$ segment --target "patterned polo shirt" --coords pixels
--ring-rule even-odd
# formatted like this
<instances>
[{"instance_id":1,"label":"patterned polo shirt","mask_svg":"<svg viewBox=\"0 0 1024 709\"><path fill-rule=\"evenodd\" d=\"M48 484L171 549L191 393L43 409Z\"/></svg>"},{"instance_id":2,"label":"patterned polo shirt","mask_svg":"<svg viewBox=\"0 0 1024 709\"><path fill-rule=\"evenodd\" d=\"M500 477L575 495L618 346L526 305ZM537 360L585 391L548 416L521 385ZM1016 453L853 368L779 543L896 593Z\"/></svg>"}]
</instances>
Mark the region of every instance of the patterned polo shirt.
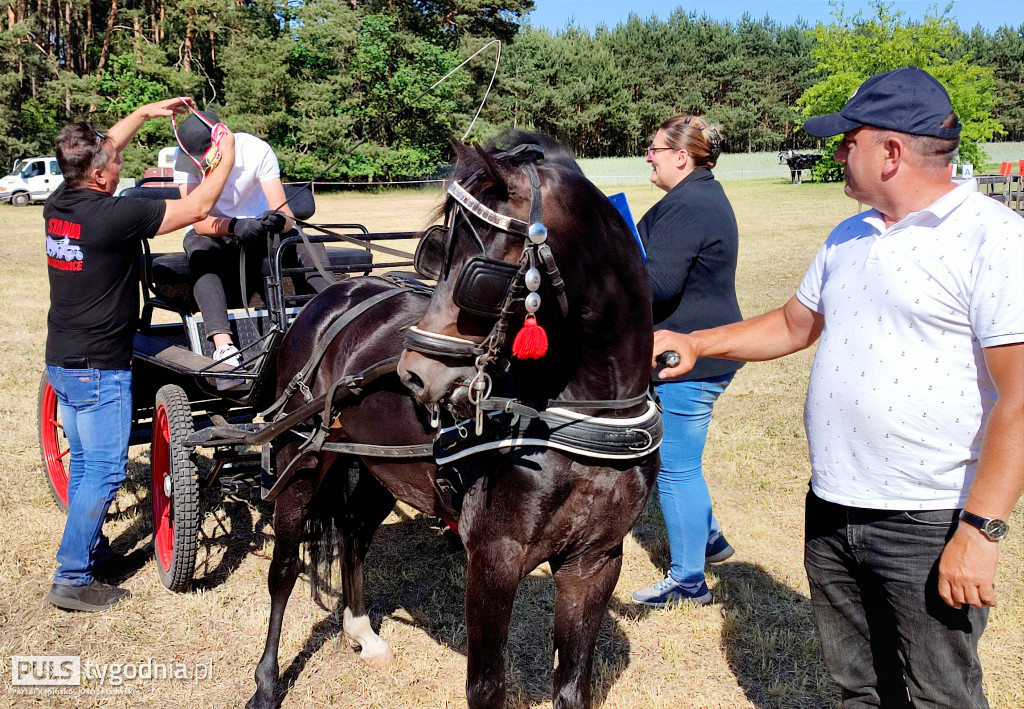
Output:
<instances>
[{"instance_id":1,"label":"patterned polo shirt","mask_svg":"<svg viewBox=\"0 0 1024 709\"><path fill-rule=\"evenodd\" d=\"M978 193L974 180L963 183L925 209L910 214L887 229L877 209L857 215L838 225L818 252L796 295L804 305L824 315L824 326L811 373L804 414L812 468L812 489L820 498L843 505L879 509L920 510L962 507L974 475L986 419L997 396L984 362L982 348L1024 341L1024 219L997 202Z\"/></svg>"}]
</instances>

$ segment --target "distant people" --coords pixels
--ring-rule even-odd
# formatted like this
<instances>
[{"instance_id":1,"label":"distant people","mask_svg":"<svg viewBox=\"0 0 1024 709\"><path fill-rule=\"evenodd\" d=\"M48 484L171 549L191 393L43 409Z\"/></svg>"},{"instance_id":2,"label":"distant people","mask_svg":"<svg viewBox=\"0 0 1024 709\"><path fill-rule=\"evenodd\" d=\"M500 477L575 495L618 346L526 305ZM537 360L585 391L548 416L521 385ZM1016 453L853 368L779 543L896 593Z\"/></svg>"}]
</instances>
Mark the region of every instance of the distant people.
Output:
<instances>
[{"instance_id":1,"label":"distant people","mask_svg":"<svg viewBox=\"0 0 1024 709\"><path fill-rule=\"evenodd\" d=\"M678 115L662 123L645 155L652 168L651 182L668 193L644 215L637 227L647 254L646 264L652 288L655 328L684 332L736 322L741 318L734 285L738 246L737 224L731 205L711 171L721 153L722 137L700 116ZM705 562L722 562L734 553L712 512L712 502L702 469L702 456L714 404L742 364L732 361L704 358L690 372L667 379L654 379L663 410L664 433L657 487L668 536L671 562L665 579L632 594L634 601L661 608L671 602L711 603L704 572Z\"/></svg>"},{"instance_id":2,"label":"distant people","mask_svg":"<svg viewBox=\"0 0 1024 709\"><path fill-rule=\"evenodd\" d=\"M209 216L185 231L184 244L194 284L194 297L202 312L207 336L214 345L214 358L234 367L240 366L239 352L233 340L228 315L227 287L239 288L239 258L241 248L245 253L246 289L245 298L262 285L261 264L268 251L268 237L273 239L272 249L280 242L279 234L292 228L286 219L293 216L286 199L277 158L270 144L248 133L237 133L235 144L234 166L226 188ZM185 196L200 184L203 169L202 158L210 148L213 128L221 121L213 111L193 112L176 130L180 146L176 153L174 180ZM313 244L312 252L303 244L297 248L299 263L310 268L327 262L323 244ZM305 275L305 282L318 293L333 283L315 271ZM218 377L214 380L219 390L244 386L246 380Z\"/></svg>"},{"instance_id":3,"label":"distant people","mask_svg":"<svg viewBox=\"0 0 1024 709\"><path fill-rule=\"evenodd\" d=\"M845 134L834 158L845 166L846 195L874 208L836 226L818 253L797 292L782 308L740 323L686 334L655 332L654 351L676 350L683 362L662 376L676 376L707 355L745 361L774 359L805 348L820 339L810 377L805 414L812 473L806 508L805 564L824 657L847 708L903 706L930 707L987 707L977 646L996 598L993 584L1000 540L1007 532L1006 522L1024 486L1024 219L978 192L975 182L952 183L948 166L958 147L961 127L945 89L928 72L909 67L873 76L862 84L839 113L807 120L805 130L816 137Z\"/></svg>"},{"instance_id":4,"label":"distant people","mask_svg":"<svg viewBox=\"0 0 1024 709\"><path fill-rule=\"evenodd\" d=\"M180 98L144 105L103 133L84 121L65 126L56 138L56 158L65 180L44 205L50 300L45 358L48 380L57 394L62 424L70 449L67 520L57 556L57 570L46 600L65 610L102 611L131 596L130 592L97 580L118 563L101 526L116 492L125 478L132 417L132 344L139 313L139 267L141 240L176 230L205 218L222 191L233 164L234 136L226 132L219 142L226 155L217 168L185 199L166 201L113 196L118 186L122 161L120 154L146 120L186 109Z\"/></svg>"}]
</instances>

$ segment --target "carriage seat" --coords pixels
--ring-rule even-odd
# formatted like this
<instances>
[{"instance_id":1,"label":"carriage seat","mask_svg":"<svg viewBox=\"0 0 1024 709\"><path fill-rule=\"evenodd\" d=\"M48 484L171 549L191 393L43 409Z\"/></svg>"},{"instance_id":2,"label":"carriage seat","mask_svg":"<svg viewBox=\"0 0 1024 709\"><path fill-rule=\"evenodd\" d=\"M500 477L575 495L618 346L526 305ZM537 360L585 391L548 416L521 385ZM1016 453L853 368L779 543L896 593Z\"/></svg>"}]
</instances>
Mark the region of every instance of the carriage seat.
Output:
<instances>
[{"instance_id":1,"label":"carriage seat","mask_svg":"<svg viewBox=\"0 0 1024 709\"><path fill-rule=\"evenodd\" d=\"M193 313L199 311L192 295L192 278L185 253L152 253L150 257L148 276L149 287L159 299L177 309ZM334 271L336 280L347 272L366 272L372 268L372 257L370 252L360 249L326 247L330 267L328 270ZM225 288L229 308L242 308L241 294L238 288L229 285ZM297 293L293 279L285 277L283 285L286 297ZM262 298L257 292L246 306L258 308L265 306ZM264 257L261 267L261 274L265 277L270 275L270 257Z\"/></svg>"},{"instance_id":2,"label":"carriage seat","mask_svg":"<svg viewBox=\"0 0 1024 709\"><path fill-rule=\"evenodd\" d=\"M192 295L192 280L185 253L154 253L149 256L149 262L142 265L149 288L160 300L177 309L193 313L199 311ZM348 272L368 272L372 267L372 257L369 251L355 248L334 248L327 246L327 251L330 267L336 274ZM138 186L122 191L123 196L168 200L181 198L178 187L166 186L172 178L145 178ZM284 185L285 193L292 212L300 220L308 220L315 212L315 201L312 193L307 187ZM227 286L228 308L261 307L265 304L260 295L254 295L248 304L243 304L239 289ZM285 277L283 285L286 297L296 293L294 280ZM261 272L264 277L269 276L271 268L270 257L265 257L261 266Z\"/></svg>"}]
</instances>

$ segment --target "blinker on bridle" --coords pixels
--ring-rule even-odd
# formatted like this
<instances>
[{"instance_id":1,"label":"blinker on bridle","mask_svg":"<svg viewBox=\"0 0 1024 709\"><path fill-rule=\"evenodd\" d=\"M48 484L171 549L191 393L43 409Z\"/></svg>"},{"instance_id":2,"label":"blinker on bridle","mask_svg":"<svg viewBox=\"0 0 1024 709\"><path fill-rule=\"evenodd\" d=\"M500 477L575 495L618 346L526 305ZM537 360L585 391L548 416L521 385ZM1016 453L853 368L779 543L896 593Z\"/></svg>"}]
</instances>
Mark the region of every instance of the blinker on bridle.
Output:
<instances>
[{"instance_id":1,"label":"blinker on bridle","mask_svg":"<svg viewBox=\"0 0 1024 709\"><path fill-rule=\"evenodd\" d=\"M524 238L524 249L517 264L474 254L464 264L455 285L453 301L460 310L497 320L486 338L479 343L469 339L426 331L414 326L406 332L405 348L430 356L474 360L478 372L469 385L469 402L477 406L477 429L482 428L482 409L479 403L490 394L490 378L486 371L488 364L502 362L501 348L504 344L515 304L523 289L529 292L522 301L527 315L513 342L512 354L521 359L539 359L547 352L547 335L534 316L542 303L538 291L543 280L539 266L542 262L556 293L564 317L568 312L568 302L564 292L564 285L547 241L547 230L542 221L542 199L540 178L535 164L528 162L523 167L529 178L531 189L530 223L499 213L483 204L456 180L450 184L446 193L455 203L444 225L429 228L417 248L415 259L416 270L424 276L439 280L448 276L454 256L458 223L462 222L482 253L486 249L472 222L476 219L499 231ZM506 155L513 155L529 150L543 154L539 146L523 145Z\"/></svg>"},{"instance_id":2,"label":"blinker on bridle","mask_svg":"<svg viewBox=\"0 0 1024 709\"><path fill-rule=\"evenodd\" d=\"M535 326L535 313L540 305L540 297L536 292L542 281L533 250L542 246L550 253L545 243L546 229L540 219L540 200L539 178L531 179L531 205L532 225L511 216L501 214L481 203L457 180L448 187L448 194L456 204L444 226L437 225L428 229L416 250L415 261L416 270L426 277L439 280L448 276L455 253L457 226L464 225L463 233L468 234L482 253L486 248L473 223L474 217L497 230L525 238L526 246L517 264L479 254L468 257L459 274L453 293L453 301L462 310L481 317L498 320L502 336L506 329L511 307L517 293L524 284L529 291L526 302L528 327ZM430 333L415 327L410 330L409 348L427 354L452 358L473 358L483 353L486 342L478 344L467 339ZM545 354L535 348L527 352L535 358ZM536 175L536 168L529 164L528 171Z\"/></svg>"}]
</instances>

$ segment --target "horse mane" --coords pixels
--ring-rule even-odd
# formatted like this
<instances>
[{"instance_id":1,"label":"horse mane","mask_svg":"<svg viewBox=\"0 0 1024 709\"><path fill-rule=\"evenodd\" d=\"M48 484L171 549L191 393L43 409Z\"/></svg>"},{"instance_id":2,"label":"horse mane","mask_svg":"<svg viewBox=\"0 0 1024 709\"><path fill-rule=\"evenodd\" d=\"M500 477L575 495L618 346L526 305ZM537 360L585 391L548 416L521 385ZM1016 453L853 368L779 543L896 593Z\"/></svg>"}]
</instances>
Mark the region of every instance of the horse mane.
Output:
<instances>
[{"instance_id":1,"label":"horse mane","mask_svg":"<svg viewBox=\"0 0 1024 709\"><path fill-rule=\"evenodd\" d=\"M576 161L573 151L545 134L535 132L507 129L479 147L490 159L511 167L516 167L531 163L539 166L557 166L556 170L571 172L583 178L583 172ZM465 185L488 169L486 161L477 150L458 142L453 137L452 144L455 154L455 159L451 179ZM451 208L450 200L446 200L430 214L430 221L435 222L444 218L447 210ZM515 149L525 145L536 145L542 149L542 153L526 150L515 154ZM491 200L486 196L480 196L485 205Z\"/></svg>"},{"instance_id":2,"label":"horse mane","mask_svg":"<svg viewBox=\"0 0 1024 709\"><path fill-rule=\"evenodd\" d=\"M537 164L559 165L583 175L582 170L576 161L573 151L547 135L541 133L509 129L503 132L486 143L483 148L488 155L508 164L517 166L531 162ZM480 170L483 162L474 165L462 163L472 163L461 159L456 171L456 179L463 179L458 176L462 169ZM537 145L544 151L542 156L534 151L525 151L517 155L510 154L517 148L526 145Z\"/></svg>"}]
</instances>

